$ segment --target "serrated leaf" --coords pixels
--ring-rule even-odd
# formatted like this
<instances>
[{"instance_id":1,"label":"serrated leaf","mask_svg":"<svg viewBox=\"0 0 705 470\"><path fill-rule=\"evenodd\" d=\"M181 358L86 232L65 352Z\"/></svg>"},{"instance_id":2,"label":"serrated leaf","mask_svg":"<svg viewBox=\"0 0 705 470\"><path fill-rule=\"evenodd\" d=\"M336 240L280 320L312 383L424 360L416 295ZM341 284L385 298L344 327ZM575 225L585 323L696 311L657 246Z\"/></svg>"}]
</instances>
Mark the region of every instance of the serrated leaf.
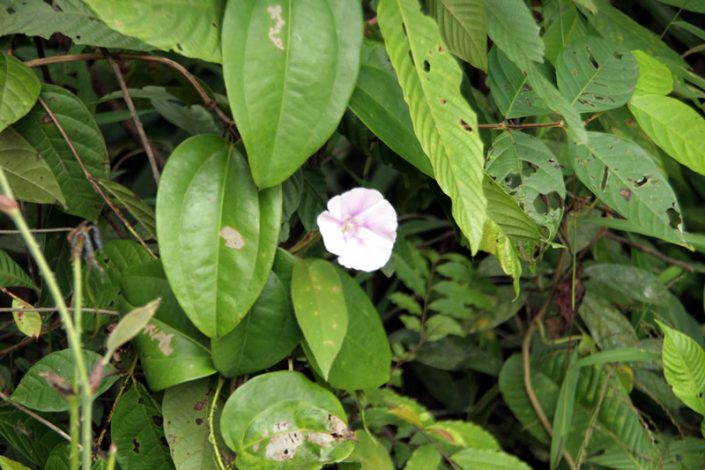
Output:
<instances>
[{"instance_id":1,"label":"serrated leaf","mask_svg":"<svg viewBox=\"0 0 705 470\"><path fill-rule=\"evenodd\" d=\"M470 470L478 468L489 470L530 470L531 468L526 463L511 455L497 450L477 449L466 449L456 453L451 456L451 460L458 465L461 470Z\"/></svg>"},{"instance_id":2,"label":"serrated leaf","mask_svg":"<svg viewBox=\"0 0 705 470\"><path fill-rule=\"evenodd\" d=\"M345 110L358 74L362 31L361 5L354 0L317 0L297 2L233 0L228 2L223 23L223 72L231 108L246 148L254 180L260 188L276 185L288 178L310 156L321 147L335 130Z\"/></svg>"},{"instance_id":3,"label":"serrated leaf","mask_svg":"<svg viewBox=\"0 0 705 470\"><path fill-rule=\"evenodd\" d=\"M536 94L528 84L528 78L517 66L513 64L499 48L493 47L489 54L489 70L488 83L492 97L505 119L533 116L541 116L551 112L541 97Z\"/></svg>"},{"instance_id":4,"label":"serrated leaf","mask_svg":"<svg viewBox=\"0 0 705 470\"><path fill-rule=\"evenodd\" d=\"M421 13L417 0L381 0L378 9L378 19L386 47L409 106L415 132L425 152L430 158L436 179L442 190L451 198L453 217L469 241L472 253L477 253L486 217L486 203L482 189L482 142L478 134L476 114L459 93L463 75L457 63L448 52L435 22Z\"/></svg>"},{"instance_id":5,"label":"serrated leaf","mask_svg":"<svg viewBox=\"0 0 705 470\"><path fill-rule=\"evenodd\" d=\"M137 196L129 189L112 180L104 179L98 179L97 182L109 195L117 205L125 208L144 228L151 238L156 238L156 226L154 209Z\"/></svg>"},{"instance_id":6,"label":"serrated leaf","mask_svg":"<svg viewBox=\"0 0 705 470\"><path fill-rule=\"evenodd\" d=\"M570 154L573 167L578 177L593 193L614 210L639 228L640 232L677 244L685 244L680 219L680 209L675 195L668 182L644 150L632 142L617 136L595 132L588 132L589 142L585 146L572 145Z\"/></svg>"},{"instance_id":7,"label":"serrated leaf","mask_svg":"<svg viewBox=\"0 0 705 470\"><path fill-rule=\"evenodd\" d=\"M212 62L221 62L220 43L221 20L225 6L225 0L201 0L194 2L187 0L142 0L135 2L128 0L84 0L87 5L111 28L127 36L134 37L160 49L173 51L188 57L196 58Z\"/></svg>"},{"instance_id":8,"label":"serrated leaf","mask_svg":"<svg viewBox=\"0 0 705 470\"><path fill-rule=\"evenodd\" d=\"M558 87L562 94L578 112L595 112L618 108L625 104L633 92L637 80L638 70L636 61L630 52L619 45L594 36L587 36L570 43L557 58L556 67Z\"/></svg>"},{"instance_id":9,"label":"serrated leaf","mask_svg":"<svg viewBox=\"0 0 705 470\"><path fill-rule=\"evenodd\" d=\"M116 326L112 330L109 335L106 342L106 352L103 356L109 360L112 355L116 350L139 334L147 325L154 315L162 299L157 299L143 306L133 310L120 319Z\"/></svg>"},{"instance_id":10,"label":"serrated leaf","mask_svg":"<svg viewBox=\"0 0 705 470\"><path fill-rule=\"evenodd\" d=\"M42 319L39 312L32 310L34 308L25 302L17 299L13 299L12 304L12 309L22 309L22 311L13 311L13 318L16 326L26 336L34 338L38 338L41 333L42 327Z\"/></svg>"},{"instance_id":11,"label":"serrated leaf","mask_svg":"<svg viewBox=\"0 0 705 470\"><path fill-rule=\"evenodd\" d=\"M220 337L233 330L255 302L266 282L274 258L281 222L282 198L280 186L259 192L255 186L244 158L234 147L220 137L204 135L190 138L178 146L171 155L163 173L157 196L157 232L164 269L176 296L185 312L196 326L209 337Z\"/></svg>"},{"instance_id":12,"label":"serrated leaf","mask_svg":"<svg viewBox=\"0 0 705 470\"><path fill-rule=\"evenodd\" d=\"M659 60L640 50L634 50L632 53L637 61L638 65L638 78L634 93L634 95L644 95L648 94L667 95L671 93L673 89L673 78L671 73L667 66Z\"/></svg>"},{"instance_id":13,"label":"serrated leaf","mask_svg":"<svg viewBox=\"0 0 705 470\"><path fill-rule=\"evenodd\" d=\"M41 85L35 73L21 62L15 58L0 52L0 132L8 126L27 114L33 107L40 93Z\"/></svg>"},{"instance_id":14,"label":"serrated leaf","mask_svg":"<svg viewBox=\"0 0 705 470\"><path fill-rule=\"evenodd\" d=\"M663 345L663 356L664 374L675 395L687 406L701 415L705 417L705 351L692 339L688 336L659 322L659 326L665 333Z\"/></svg>"},{"instance_id":15,"label":"serrated leaf","mask_svg":"<svg viewBox=\"0 0 705 470\"><path fill-rule=\"evenodd\" d=\"M544 45L539 33L540 30L524 0L490 0L488 11L488 32L491 39L507 56L513 62L523 69L527 68L531 62L543 63Z\"/></svg>"},{"instance_id":16,"label":"serrated leaf","mask_svg":"<svg viewBox=\"0 0 705 470\"><path fill-rule=\"evenodd\" d=\"M414 133L408 107L404 100L403 93L392 68L382 43L364 41L362 48L360 70L355 87L348 106L358 118L389 147L418 169L429 176L433 175L431 164Z\"/></svg>"},{"instance_id":17,"label":"serrated leaf","mask_svg":"<svg viewBox=\"0 0 705 470\"><path fill-rule=\"evenodd\" d=\"M36 203L55 203L66 204L64 197L58 182L44 158L18 133L12 127L0 132L0 166L4 171L16 199Z\"/></svg>"},{"instance_id":18,"label":"serrated leaf","mask_svg":"<svg viewBox=\"0 0 705 470\"><path fill-rule=\"evenodd\" d=\"M15 124L15 129L44 157L60 185L67 204L66 212L90 220L96 219L102 209L103 201L87 179L80 165L60 131L51 118L40 104L36 104L29 114ZM107 178L108 174L106 145L103 136L96 123L92 114L78 97L63 88L45 84L40 97L51 111L68 136L89 173L96 178Z\"/></svg>"},{"instance_id":19,"label":"serrated leaf","mask_svg":"<svg viewBox=\"0 0 705 470\"><path fill-rule=\"evenodd\" d=\"M435 470L439 469L443 459L437 448L431 444L427 444L416 448L409 458L403 470Z\"/></svg>"},{"instance_id":20,"label":"serrated leaf","mask_svg":"<svg viewBox=\"0 0 705 470\"><path fill-rule=\"evenodd\" d=\"M0 287L12 287L17 286L28 287L38 291L38 289L32 280L16 262L4 251L0 249Z\"/></svg>"},{"instance_id":21,"label":"serrated leaf","mask_svg":"<svg viewBox=\"0 0 705 470\"><path fill-rule=\"evenodd\" d=\"M437 21L444 39L452 53L481 70L487 71L487 16L485 0L430 0L428 7L430 13Z\"/></svg>"},{"instance_id":22,"label":"serrated leaf","mask_svg":"<svg viewBox=\"0 0 705 470\"><path fill-rule=\"evenodd\" d=\"M628 105L630 110L645 133L666 153L680 163L701 174L705 174L705 146L701 145L705 138L705 120L691 107L679 100L665 96L655 95L639 95L632 98Z\"/></svg>"},{"instance_id":23,"label":"serrated leaf","mask_svg":"<svg viewBox=\"0 0 705 470\"><path fill-rule=\"evenodd\" d=\"M82 44L102 47L148 51L153 49L153 47L137 39L125 36L111 29L95 17L94 13L80 0L57 0L53 3L58 9L54 8L42 0L2 0L2 8L0 8L0 31L7 35L20 33L29 36L39 36L47 40L55 33L59 32L67 36L76 44Z\"/></svg>"},{"instance_id":24,"label":"serrated leaf","mask_svg":"<svg viewBox=\"0 0 705 470\"><path fill-rule=\"evenodd\" d=\"M71 387L75 379L75 370L74 357L71 350L67 349L50 353L32 365L22 378L10 398L15 402L34 410L50 412L66 411L70 408L67 399L54 389L44 376L50 374L66 381L67 386ZM106 391L119 377L113 365L107 364L103 370L103 377L93 396L97 397ZM101 358L97 353L87 350L82 350L84 363L88 372L92 371Z\"/></svg>"}]
</instances>

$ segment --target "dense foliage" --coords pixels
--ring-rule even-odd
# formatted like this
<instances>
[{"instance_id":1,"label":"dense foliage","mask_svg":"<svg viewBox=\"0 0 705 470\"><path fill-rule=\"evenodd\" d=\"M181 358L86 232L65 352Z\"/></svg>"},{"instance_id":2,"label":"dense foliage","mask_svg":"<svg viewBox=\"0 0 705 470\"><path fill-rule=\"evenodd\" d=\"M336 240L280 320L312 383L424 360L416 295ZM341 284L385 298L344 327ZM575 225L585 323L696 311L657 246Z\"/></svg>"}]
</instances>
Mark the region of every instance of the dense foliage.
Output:
<instances>
[{"instance_id":1,"label":"dense foliage","mask_svg":"<svg viewBox=\"0 0 705 470\"><path fill-rule=\"evenodd\" d=\"M705 468L705 340L702 281L705 270L705 6L701 0L423 0L180 0L0 0L0 286L4 316L0 338L0 468L244 469L520 469L533 468Z\"/></svg>"}]
</instances>

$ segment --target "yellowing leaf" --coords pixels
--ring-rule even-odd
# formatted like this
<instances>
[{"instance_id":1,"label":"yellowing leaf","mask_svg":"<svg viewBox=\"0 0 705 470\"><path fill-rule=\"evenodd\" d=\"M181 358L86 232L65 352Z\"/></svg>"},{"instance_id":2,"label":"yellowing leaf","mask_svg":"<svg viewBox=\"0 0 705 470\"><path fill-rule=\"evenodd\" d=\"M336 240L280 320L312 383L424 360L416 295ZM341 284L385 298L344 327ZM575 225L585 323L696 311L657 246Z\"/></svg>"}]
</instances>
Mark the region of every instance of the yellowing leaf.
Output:
<instances>
[{"instance_id":1,"label":"yellowing leaf","mask_svg":"<svg viewBox=\"0 0 705 470\"><path fill-rule=\"evenodd\" d=\"M33 310L31 305L18 299L13 299L12 306L13 309L24 309L21 311L13 311L13 318L18 329L24 334L29 337L37 338L41 334L42 324L41 314Z\"/></svg>"}]
</instances>

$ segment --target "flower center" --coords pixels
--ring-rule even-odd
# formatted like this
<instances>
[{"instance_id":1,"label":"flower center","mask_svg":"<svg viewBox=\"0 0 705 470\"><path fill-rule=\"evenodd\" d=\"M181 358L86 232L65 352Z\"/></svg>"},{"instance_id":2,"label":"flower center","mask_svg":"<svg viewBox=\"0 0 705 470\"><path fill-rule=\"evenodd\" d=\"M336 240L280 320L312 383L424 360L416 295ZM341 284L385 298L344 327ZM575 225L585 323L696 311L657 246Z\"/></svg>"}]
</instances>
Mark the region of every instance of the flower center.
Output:
<instances>
[{"instance_id":1,"label":"flower center","mask_svg":"<svg viewBox=\"0 0 705 470\"><path fill-rule=\"evenodd\" d=\"M344 237L349 238L347 237L352 237L356 236L359 228L359 226L354 218L350 218L345 220L341 227L341 231Z\"/></svg>"}]
</instances>

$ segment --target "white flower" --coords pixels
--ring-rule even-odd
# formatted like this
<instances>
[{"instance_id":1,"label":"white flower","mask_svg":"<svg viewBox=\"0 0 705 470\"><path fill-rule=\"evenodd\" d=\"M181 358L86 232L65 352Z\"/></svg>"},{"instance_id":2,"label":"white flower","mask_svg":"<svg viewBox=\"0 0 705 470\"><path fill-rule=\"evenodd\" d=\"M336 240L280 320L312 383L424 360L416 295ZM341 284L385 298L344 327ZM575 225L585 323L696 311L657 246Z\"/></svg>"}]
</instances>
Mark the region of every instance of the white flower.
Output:
<instances>
[{"instance_id":1,"label":"white flower","mask_svg":"<svg viewBox=\"0 0 705 470\"><path fill-rule=\"evenodd\" d=\"M383 267L389 260L396 237L397 223L397 216L393 207L378 191L364 188L356 188L329 199L327 209L318 216L317 222L326 250L338 256L338 262L344 267L370 272Z\"/></svg>"}]
</instances>

